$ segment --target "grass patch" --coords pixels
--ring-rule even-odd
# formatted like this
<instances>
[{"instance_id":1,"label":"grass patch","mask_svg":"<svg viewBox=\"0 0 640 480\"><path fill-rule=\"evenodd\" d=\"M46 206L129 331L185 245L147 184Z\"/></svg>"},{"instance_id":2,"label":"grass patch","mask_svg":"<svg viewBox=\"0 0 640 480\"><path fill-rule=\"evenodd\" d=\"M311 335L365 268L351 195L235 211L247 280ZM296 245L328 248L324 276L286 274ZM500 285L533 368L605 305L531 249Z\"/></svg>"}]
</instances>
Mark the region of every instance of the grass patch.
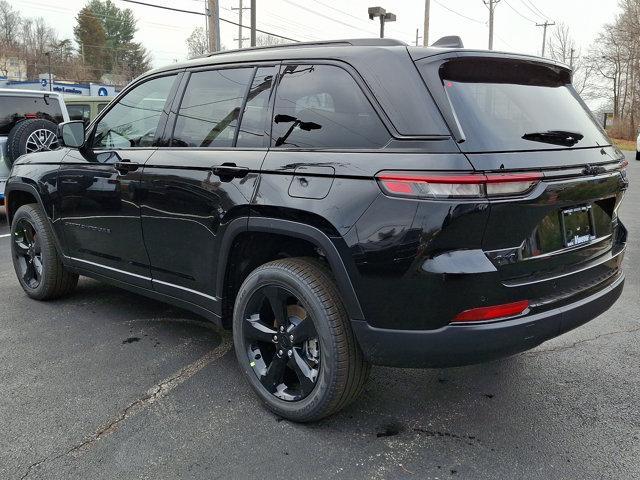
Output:
<instances>
[{"instance_id":1,"label":"grass patch","mask_svg":"<svg viewBox=\"0 0 640 480\"><path fill-rule=\"evenodd\" d=\"M610 138L616 146L622 150L635 151L636 149L636 142L634 141L614 138Z\"/></svg>"}]
</instances>

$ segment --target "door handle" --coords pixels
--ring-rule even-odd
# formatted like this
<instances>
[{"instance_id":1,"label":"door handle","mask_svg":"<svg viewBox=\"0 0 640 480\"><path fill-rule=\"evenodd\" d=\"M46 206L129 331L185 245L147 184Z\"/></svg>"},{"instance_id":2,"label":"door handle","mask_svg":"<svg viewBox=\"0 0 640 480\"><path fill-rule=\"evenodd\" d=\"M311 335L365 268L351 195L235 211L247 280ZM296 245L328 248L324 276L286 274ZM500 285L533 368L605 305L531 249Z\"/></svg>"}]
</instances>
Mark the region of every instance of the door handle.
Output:
<instances>
[{"instance_id":1,"label":"door handle","mask_svg":"<svg viewBox=\"0 0 640 480\"><path fill-rule=\"evenodd\" d=\"M221 178L243 178L249 173L249 169L246 167L240 167L233 163L224 163L221 165L211 167L212 173Z\"/></svg>"},{"instance_id":2,"label":"door handle","mask_svg":"<svg viewBox=\"0 0 640 480\"><path fill-rule=\"evenodd\" d=\"M115 168L121 175L125 175L130 172L137 170L140 166L140 164L136 162L132 162L128 160L121 160L114 163Z\"/></svg>"}]
</instances>

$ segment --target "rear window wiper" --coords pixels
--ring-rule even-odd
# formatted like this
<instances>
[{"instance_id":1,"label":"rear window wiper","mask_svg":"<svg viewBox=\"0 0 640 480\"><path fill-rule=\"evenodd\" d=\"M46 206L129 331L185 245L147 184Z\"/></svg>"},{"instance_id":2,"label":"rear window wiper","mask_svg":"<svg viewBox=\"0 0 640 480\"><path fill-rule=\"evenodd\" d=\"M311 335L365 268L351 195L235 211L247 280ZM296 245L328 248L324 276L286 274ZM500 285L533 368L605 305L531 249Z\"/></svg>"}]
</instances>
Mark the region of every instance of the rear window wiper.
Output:
<instances>
[{"instance_id":1,"label":"rear window wiper","mask_svg":"<svg viewBox=\"0 0 640 480\"><path fill-rule=\"evenodd\" d=\"M564 146L573 146L583 139L583 135L577 132L558 130L551 130L549 131L537 132L524 134L521 138L527 140Z\"/></svg>"}]
</instances>

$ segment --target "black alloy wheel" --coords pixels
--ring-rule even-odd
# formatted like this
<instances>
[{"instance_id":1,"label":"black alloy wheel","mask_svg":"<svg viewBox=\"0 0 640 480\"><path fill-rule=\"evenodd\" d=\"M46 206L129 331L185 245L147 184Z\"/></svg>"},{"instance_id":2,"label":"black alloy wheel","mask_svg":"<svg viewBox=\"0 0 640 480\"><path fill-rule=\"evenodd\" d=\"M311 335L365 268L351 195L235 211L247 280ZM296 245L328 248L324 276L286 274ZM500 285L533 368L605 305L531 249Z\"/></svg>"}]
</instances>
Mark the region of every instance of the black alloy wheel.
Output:
<instances>
[{"instance_id":1,"label":"black alloy wheel","mask_svg":"<svg viewBox=\"0 0 640 480\"><path fill-rule=\"evenodd\" d=\"M282 417L299 422L315 421L337 412L355 399L362 390L370 369L351 329L350 321L332 273L322 261L313 258L297 257L271 261L256 268L244 280L235 299L233 318L233 333L236 356L247 381L258 396L270 410Z\"/></svg>"},{"instance_id":2,"label":"black alloy wheel","mask_svg":"<svg viewBox=\"0 0 640 480\"><path fill-rule=\"evenodd\" d=\"M19 206L12 219L11 228L11 246L13 265L19 282L23 289L29 297L39 300L48 300L66 295L74 290L78 281L78 274L68 270L63 263L60 255L57 251L53 231L49 220L42 209L36 203Z\"/></svg>"},{"instance_id":3,"label":"black alloy wheel","mask_svg":"<svg viewBox=\"0 0 640 480\"><path fill-rule=\"evenodd\" d=\"M244 315L243 336L249 363L264 388L276 397L286 401L298 401L308 396L315 387L320 372L320 346L317 332L307 309L292 292L281 286L269 285L260 288L253 294L248 303Z\"/></svg>"},{"instance_id":4,"label":"black alloy wheel","mask_svg":"<svg viewBox=\"0 0 640 480\"><path fill-rule=\"evenodd\" d=\"M39 237L32 223L27 218L21 218L17 223L14 230L13 236L17 273L27 287L35 289L41 284L44 266L43 262L42 249L39 241Z\"/></svg>"}]
</instances>

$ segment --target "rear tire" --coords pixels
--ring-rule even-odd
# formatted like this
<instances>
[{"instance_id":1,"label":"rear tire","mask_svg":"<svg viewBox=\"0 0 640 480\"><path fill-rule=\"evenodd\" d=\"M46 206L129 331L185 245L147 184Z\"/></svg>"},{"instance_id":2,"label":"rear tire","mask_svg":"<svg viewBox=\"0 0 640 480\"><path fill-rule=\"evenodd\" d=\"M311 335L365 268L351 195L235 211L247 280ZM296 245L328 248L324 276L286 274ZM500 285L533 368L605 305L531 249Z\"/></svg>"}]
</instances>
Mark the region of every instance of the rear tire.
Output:
<instances>
[{"instance_id":1,"label":"rear tire","mask_svg":"<svg viewBox=\"0 0 640 480\"><path fill-rule=\"evenodd\" d=\"M56 124L48 120L40 119L28 119L20 122L13 127L8 136L7 141L7 164L10 169L14 161L22 155L39 151L55 150L59 145L57 137L57 128Z\"/></svg>"},{"instance_id":2,"label":"rear tire","mask_svg":"<svg viewBox=\"0 0 640 480\"><path fill-rule=\"evenodd\" d=\"M75 289L78 281L78 275L67 270L64 266L55 246L53 232L49 222L41 208L35 204L28 204L20 207L16 212L11 225L11 245L13 264L19 281L23 289L29 297L39 300L49 300L69 294Z\"/></svg>"},{"instance_id":3,"label":"rear tire","mask_svg":"<svg viewBox=\"0 0 640 480\"><path fill-rule=\"evenodd\" d=\"M361 393L370 369L354 337L349 319L330 271L317 261L305 258L289 258L270 262L259 267L246 278L237 295L234 308L233 331L236 356L250 385L270 410L282 417L299 422L315 421L337 412L351 402ZM282 323L278 321L273 304L282 303ZM271 375L270 371L277 370L276 364L281 366L283 374L276 379L277 374Z\"/></svg>"},{"instance_id":4,"label":"rear tire","mask_svg":"<svg viewBox=\"0 0 640 480\"><path fill-rule=\"evenodd\" d=\"M636 151L635 159L638 160L640 160L640 152L638 151Z\"/></svg>"}]
</instances>

